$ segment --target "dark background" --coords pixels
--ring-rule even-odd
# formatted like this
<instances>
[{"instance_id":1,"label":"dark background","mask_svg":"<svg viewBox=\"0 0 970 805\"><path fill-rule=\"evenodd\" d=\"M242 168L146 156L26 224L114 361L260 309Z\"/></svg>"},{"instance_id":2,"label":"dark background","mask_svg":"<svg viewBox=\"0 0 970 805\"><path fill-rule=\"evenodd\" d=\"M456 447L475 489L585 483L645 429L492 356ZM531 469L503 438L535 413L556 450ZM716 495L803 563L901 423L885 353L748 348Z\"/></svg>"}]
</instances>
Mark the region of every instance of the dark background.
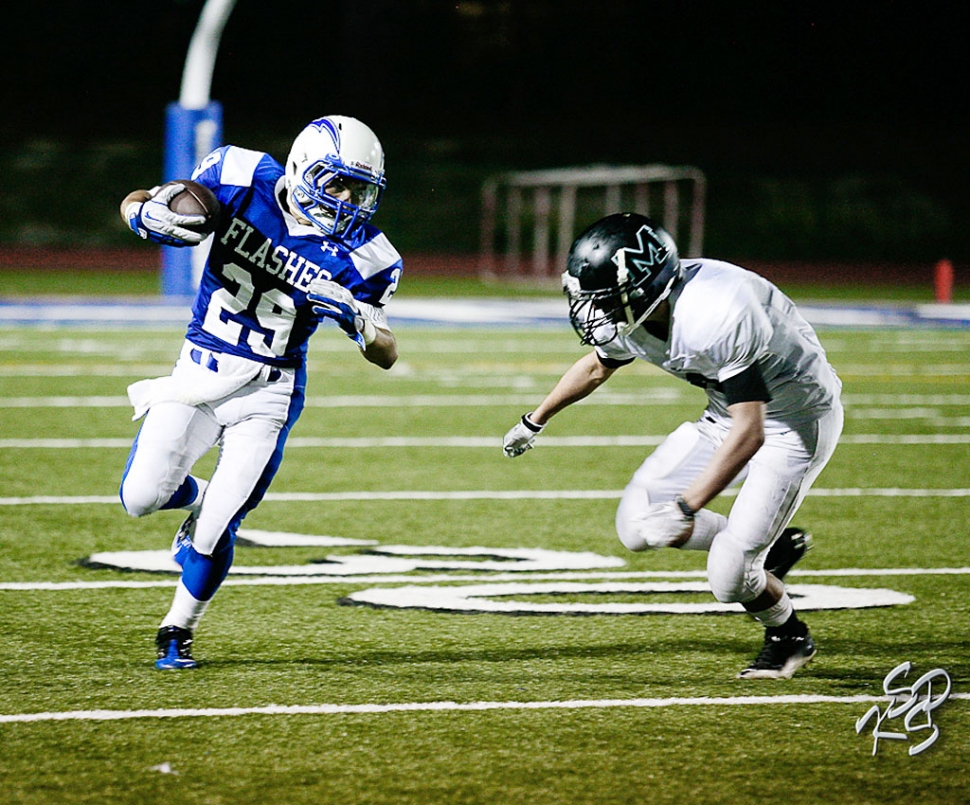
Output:
<instances>
[{"instance_id":1,"label":"dark background","mask_svg":"<svg viewBox=\"0 0 970 805\"><path fill-rule=\"evenodd\" d=\"M460 2L437 0L239 0L224 32L211 93L224 107L225 140L285 157L289 142L308 120L327 112L358 116L376 129L387 151L389 188L377 220L403 251L472 251L477 248L480 181L496 171L597 163L695 164L709 176L707 252L732 259L927 261L968 259L967 136L966 46L961 3L932 2L654 2L650 0L483 0ZM107 0L96 3L38 2L18 6L16 21L8 14L0 50L3 73L0 132L0 246L131 246L115 210L125 192L160 179L165 104L177 101L188 43L202 7L201 0Z\"/></svg>"}]
</instances>

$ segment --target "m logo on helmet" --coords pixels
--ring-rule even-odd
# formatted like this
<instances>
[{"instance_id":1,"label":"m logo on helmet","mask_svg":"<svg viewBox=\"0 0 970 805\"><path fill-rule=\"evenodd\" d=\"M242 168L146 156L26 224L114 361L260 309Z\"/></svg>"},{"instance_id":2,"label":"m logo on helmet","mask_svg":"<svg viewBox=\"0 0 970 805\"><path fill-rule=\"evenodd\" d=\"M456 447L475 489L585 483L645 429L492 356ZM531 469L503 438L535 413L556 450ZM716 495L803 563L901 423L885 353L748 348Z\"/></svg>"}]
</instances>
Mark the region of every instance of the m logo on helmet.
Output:
<instances>
[{"instance_id":1,"label":"m logo on helmet","mask_svg":"<svg viewBox=\"0 0 970 805\"><path fill-rule=\"evenodd\" d=\"M654 272L650 269L654 266L663 264L667 257L667 250L665 244L656 238L651 228L643 224L636 234L638 244L636 249L628 247L620 247L611 259L621 271L627 271L632 268L649 278Z\"/></svg>"}]
</instances>

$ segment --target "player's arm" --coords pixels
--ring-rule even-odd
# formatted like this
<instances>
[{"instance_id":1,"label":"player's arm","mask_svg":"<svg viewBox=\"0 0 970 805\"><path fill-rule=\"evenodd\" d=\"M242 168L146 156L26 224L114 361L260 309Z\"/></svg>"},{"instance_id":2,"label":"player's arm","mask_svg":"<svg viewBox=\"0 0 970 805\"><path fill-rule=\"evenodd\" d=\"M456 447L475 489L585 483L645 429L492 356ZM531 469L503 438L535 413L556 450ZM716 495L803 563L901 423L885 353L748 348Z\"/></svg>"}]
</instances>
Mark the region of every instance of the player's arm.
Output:
<instances>
[{"instance_id":1,"label":"player's arm","mask_svg":"<svg viewBox=\"0 0 970 805\"><path fill-rule=\"evenodd\" d=\"M758 450L764 441L764 402L755 400L734 403L727 406L731 417L731 425L727 436L715 451L710 461L684 492L674 499L650 505L637 518L637 538L627 546L634 550L683 546L693 533L696 512L727 487Z\"/></svg>"},{"instance_id":2,"label":"player's arm","mask_svg":"<svg viewBox=\"0 0 970 805\"><path fill-rule=\"evenodd\" d=\"M370 362L384 369L390 369L398 359L398 350L396 338L390 330L374 326L375 334L374 339L371 343L366 345L362 351L363 356Z\"/></svg>"},{"instance_id":3,"label":"player's arm","mask_svg":"<svg viewBox=\"0 0 970 805\"><path fill-rule=\"evenodd\" d=\"M536 437L555 414L590 395L593 391L607 381L622 363L615 366L605 364L594 350L581 358L568 369L545 398L534 411L523 416L518 424L513 427L505 436L503 446L505 454L510 457L516 457L532 447Z\"/></svg>"},{"instance_id":4,"label":"player's arm","mask_svg":"<svg viewBox=\"0 0 970 805\"><path fill-rule=\"evenodd\" d=\"M593 351L578 360L564 374L552 390L530 416L534 423L543 426L557 413L588 396L611 377L617 367L608 366L604 364L597 353Z\"/></svg>"},{"instance_id":5,"label":"player's arm","mask_svg":"<svg viewBox=\"0 0 970 805\"><path fill-rule=\"evenodd\" d=\"M731 417L731 426L727 436L714 453L709 463L682 494L682 499L692 510L697 511L724 490L764 444L764 416L765 404L760 401L750 401L729 405L728 410Z\"/></svg>"},{"instance_id":6,"label":"player's arm","mask_svg":"<svg viewBox=\"0 0 970 805\"><path fill-rule=\"evenodd\" d=\"M764 429L766 402L771 400L758 365L755 364L734 377L722 382L728 401L727 409L731 419L730 429L725 439L715 451L707 466L682 493L681 498L688 507L696 512L725 489L764 444L765 437Z\"/></svg>"}]
</instances>

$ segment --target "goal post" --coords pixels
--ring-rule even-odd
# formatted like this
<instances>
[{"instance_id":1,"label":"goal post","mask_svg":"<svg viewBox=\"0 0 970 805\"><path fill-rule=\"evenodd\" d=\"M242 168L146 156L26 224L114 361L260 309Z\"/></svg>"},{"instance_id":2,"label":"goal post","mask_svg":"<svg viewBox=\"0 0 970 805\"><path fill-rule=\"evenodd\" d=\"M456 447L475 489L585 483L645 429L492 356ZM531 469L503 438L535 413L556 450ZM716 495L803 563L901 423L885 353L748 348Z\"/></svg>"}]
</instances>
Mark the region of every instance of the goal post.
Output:
<instances>
[{"instance_id":1,"label":"goal post","mask_svg":"<svg viewBox=\"0 0 970 805\"><path fill-rule=\"evenodd\" d=\"M163 173L163 181L186 178L205 155L222 144L222 106L210 99L211 81L220 39L236 0L206 0L188 48L178 103L169 104L166 110ZM208 251L209 242L191 248L161 247L161 288L163 296L174 297L190 296L195 292Z\"/></svg>"},{"instance_id":2,"label":"goal post","mask_svg":"<svg viewBox=\"0 0 970 805\"><path fill-rule=\"evenodd\" d=\"M605 215L627 211L649 215L663 225L677 242L684 256L701 256L703 246L706 182L703 172L694 167L649 164L617 166L601 165L505 173L488 178L482 185L482 209L479 272L483 278L543 278L562 272L572 242L578 232Z\"/></svg>"}]
</instances>

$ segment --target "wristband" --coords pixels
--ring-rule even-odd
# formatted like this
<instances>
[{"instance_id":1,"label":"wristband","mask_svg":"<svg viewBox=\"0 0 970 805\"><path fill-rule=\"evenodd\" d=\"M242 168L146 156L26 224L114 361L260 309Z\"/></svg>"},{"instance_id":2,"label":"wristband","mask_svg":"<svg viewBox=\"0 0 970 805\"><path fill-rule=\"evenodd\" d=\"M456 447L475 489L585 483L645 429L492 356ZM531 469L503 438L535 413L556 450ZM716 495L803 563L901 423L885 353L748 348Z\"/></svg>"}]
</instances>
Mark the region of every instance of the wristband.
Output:
<instances>
[{"instance_id":1,"label":"wristband","mask_svg":"<svg viewBox=\"0 0 970 805\"><path fill-rule=\"evenodd\" d=\"M148 232L141 224L139 218L140 212L143 202L132 201L124 210L124 217L130 229L136 234L143 239L148 239Z\"/></svg>"},{"instance_id":2,"label":"wristband","mask_svg":"<svg viewBox=\"0 0 970 805\"><path fill-rule=\"evenodd\" d=\"M523 414L521 421L524 426L534 433L538 434L544 429L545 425L536 423L530 419L529 414Z\"/></svg>"},{"instance_id":3,"label":"wristband","mask_svg":"<svg viewBox=\"0 0 970 805\"><path fill-rule=\"evenodd\" d=\"M693 520L697 512L689 506L681 495L677 495L674 501L677 505L686 519Z\"/></svg>"},{"instance_id":4,"label":"wristband","mask_svg":"<svg viewBox=\"0 0 970 805\"><path fill-rule=\"evenodd\" d=\"M365 318L361 317L363 322L360 332L362 338L365 346L369 346L377 339L377 328L371 321Z\"/></svg>"}]
</instances>

